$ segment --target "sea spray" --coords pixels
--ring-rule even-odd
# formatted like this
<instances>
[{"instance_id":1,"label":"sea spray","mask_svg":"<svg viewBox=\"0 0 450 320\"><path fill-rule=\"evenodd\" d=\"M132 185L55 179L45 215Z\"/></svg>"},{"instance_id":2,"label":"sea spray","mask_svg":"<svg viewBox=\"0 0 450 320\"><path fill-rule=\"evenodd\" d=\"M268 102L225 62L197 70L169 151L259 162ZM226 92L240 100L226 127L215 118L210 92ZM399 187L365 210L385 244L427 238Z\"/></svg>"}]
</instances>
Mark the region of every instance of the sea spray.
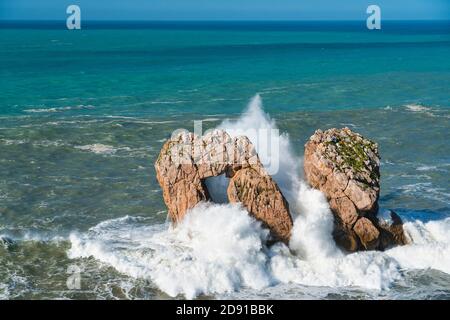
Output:
<instances>
[{"instance_id":1,"label":"sea spray","mask_svg":"<svg viewBox=\"0 0 450 320\"><path fill-rule=\"evenodd\" d=\"M146 278L153 281L159 288L171 296L182 294L189 298L193 298L200 294L232 292L243 286L258 290L272 284L273 280L267 266L269 260L264 243L268 236L268 230L262 228L259 222L250 217L240 205L227 204L223 205L204 203L194 208L176 228L167 229L166 225L152 226L138 225L134 218L128 217L109 221L90 229L88 233L83 235L72 234L71 239L72 246L69 252L71 258L92 256L101 261L112 265L119 271L137 278Z\"/></svg>"},{"instance_id":2,"label":"sea spray","mask_svg":"<svg viewBox=\"0 0 450 320\"><path fill-rule=\"evenodd\" d=\"M187 214L184 220L175 227L170 227L166 224L158 225L148 225L137 218L129 217L105 221L83 234L72 234L70 238L72 246L68 253L71 258L93 257L132 277L148 279L161 290L171 296L181 295L192 298L202 295L214 295L229 294L233 297L233 292L258 292L266 288L292 288L292 285L321 287L335 293L334 288L357 288L375 295L388 291L394 283L402 279L406 270L431 268L450 273L450 219L426 222L410 221L405 224L405 228L413 244L395 248L382 252L372 251L347 254L337 248L332 238L333 218L326 200L321 192L311 189L300 179L300 160L291 151L288 136L282 134L278 136L279 142L279 170L273 176L287 198L294 218L294 226L289 247L281 243L266 248L265 241L269 233L239 205L207 203L198 205ZM276 122L263 112L260 96L255 96L243 115L236 121L225 121L219 126L233 135L248 133L250 140L260 138L251 135L257 131L249 129L265 128L273 135ZM274 160L266 149L270 145L261 140L254 144L264 164ZM208 188L222 188L224 176L209 181Z\"/></svg>"},{"instance_id":3,"label":"sea spray","mask_svg":"<svg viewBox=\"0 0 450 320\"><path fill-rule=\"evenodd\" d=\"M333 217L331 213L327 202L324 195L320 191L309 188L304 182L301 182L297 200L298 209L301 213L294 221L294 226L290 242L291 249L295 251L298 257L308 260L319 260L326 258L342 257L342 253L337 247L332 237L333 225Z\"/></svg>"},{"instance_id":4,"label":"sea spray","mask_svg":"<svg viewBox=\"0 0 450 320\"><path fill-rule=\"evenodd\" d=\"M404 228L406 233L412 241L411 245L393 248L387 251L386 254L395 259L404 269L425 269L430 268L450 274L450 217L443 220L431 221L424 223L418 220L404 223Z\"/></svg>"},{"instance_id":5,"label":"sea spray","mask_svg":"<svg viewBox=\"0 0 450 320\"><path fill-rule=\"evenodd\" d=\"M235 121L225 120L218 128L226 131L233 137L241 135L247 136L254 145L262 163L266 167L272 165L274 169L278 169L273 172L268 171L278 184L289 203L295 203L296 195L299 180L298 175L300 171L298 158L292 153L288 134L279 132L275 120L271 119L263 110L262 100L259 94L252 98L252 99L240 118Z\"/></svg>"}]
</instances>

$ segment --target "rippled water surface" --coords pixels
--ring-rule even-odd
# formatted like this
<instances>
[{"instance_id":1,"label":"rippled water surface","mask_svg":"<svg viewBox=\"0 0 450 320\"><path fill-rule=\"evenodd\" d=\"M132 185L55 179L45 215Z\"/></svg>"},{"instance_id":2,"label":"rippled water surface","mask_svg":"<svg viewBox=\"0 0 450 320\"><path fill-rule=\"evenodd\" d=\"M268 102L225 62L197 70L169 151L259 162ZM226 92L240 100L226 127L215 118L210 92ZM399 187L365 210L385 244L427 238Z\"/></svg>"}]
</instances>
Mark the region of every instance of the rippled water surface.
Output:
<instances>
[{"instance_id":1,"label":"rippled water surface","mask_svg":"<svg viewBox=\"0 0 450 320\"><path fill-rule=\"evenodd\" d=\"M189 30L148 28L128 30L84 30L74 33L51 29L0 29L0 233L5 239L0 245L0 298L162 299L187 297L226 298L301 298L450 299L450 294L450 183L449 123L450 119L450 50L448 29L430 32L396 31L373 34L351 30L318 31L238 29L201 29ZM167 232L166 213L153 165L163 143L178 127L193 130L194 120L203 120L204 129L217 127L224 119L239 120L248 102L257 92L261 95L264 107L282 133L287 133L292 155L299 169L291 175L300 175L303 146L316 129L347 126L379 143L382 160L381 208L396 210L406 222L418 246L385 253L363 254L352 257L331 256L319 263L293 255L281 246L261 247L265 232L237 208L221 207L203 208L180 230ZM201 225L207 214L212 218L208 225L219 230L233 218L229 229L242 237L242 243L234 243L231 234L214 235ZM193 232L206 242L228 243L216 256L201 256L199 252L215 252L213 247L185 239L188 232ZM82 290L69 290L66 282L70 265L81 268ZM182 270L197 270L202 278L177 278ZM299 191L299 199L315 199L308 191ZM234 258L243 264L228 265ZM257 274L249 279L246 273Z\"/></svg>"}]
</instances>

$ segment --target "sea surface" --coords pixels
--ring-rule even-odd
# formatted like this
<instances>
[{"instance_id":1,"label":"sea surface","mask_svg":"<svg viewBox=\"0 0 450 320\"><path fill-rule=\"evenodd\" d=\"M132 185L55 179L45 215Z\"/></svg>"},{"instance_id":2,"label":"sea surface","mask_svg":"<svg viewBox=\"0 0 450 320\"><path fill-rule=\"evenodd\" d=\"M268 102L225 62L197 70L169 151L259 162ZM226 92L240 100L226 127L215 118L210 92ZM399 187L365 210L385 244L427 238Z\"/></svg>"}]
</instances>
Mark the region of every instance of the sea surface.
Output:
<instances>
[{"instance_id":1,"label":"sea surface","mask_svg":"<svg viewBox=\"0 0 450 320\"><path fill-rule=\"evenodd\" d=\"M385 22L381 31L367 31L364 22L318 23L207 22L197 23L85 23L82 30L66 31L63 23L9 23L0 23L0 238L0 299L178 299L182 298L343 299L450 299L450 24L446 22ZM189 218L175 229L167 223L167 213L153 165L163 144L175 129L192 129L199 119L205 130L218 127L236 129L279 128L281 164L275 179L288 196L295 220L294 235L289 248L279 243L269 248L263 245L268 233L240 207L227 204L204 204L193 210ZM342 253L331 240L332 216L322 195L306 186L302 180L302 147L315 130L346 126L379 143L381 155L381 212L391 208L402 216L412 244L384 252Z\"/></svg>"}]
</instances>

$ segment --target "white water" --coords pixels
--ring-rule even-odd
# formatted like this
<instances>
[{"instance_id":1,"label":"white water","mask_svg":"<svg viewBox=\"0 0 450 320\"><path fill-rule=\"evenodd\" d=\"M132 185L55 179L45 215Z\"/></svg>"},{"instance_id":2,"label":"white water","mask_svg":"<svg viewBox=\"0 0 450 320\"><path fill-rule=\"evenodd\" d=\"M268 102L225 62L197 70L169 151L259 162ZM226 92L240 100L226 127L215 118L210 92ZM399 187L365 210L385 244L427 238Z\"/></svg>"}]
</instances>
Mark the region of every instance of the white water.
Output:
<instances>
[{"instance_id":1,"label":"white water","mask_svg":"<svg viewBox=\"0 0 450 320\"><path fill-rule=\"evenodd\" d=\"M95 107L91 105L79 105L77 106L68 106L62 107L42 108L38 108L28 109L24 110L24 112L33 113L52 113L68 111L75 110L94 109Z\"/></svg>"},{"instance_id":2,"label":"white water","mask_svg":"<svg viewBox=\"0 0 450 320\"><path fill-rule=\"evenodd\" d=\"M405 108L410 111L415 112L422 112L432 110L430 109L432 108L428 107L418 104L407 104L409 105L405 105Z\"/></svg>"},{"instance_id":3,"label":"white water","mask_svg":"<svg viewBox=\"0 0 450 320\"><path fill-rule=\"evenodd\" d=\"M165 225L148 225L140 218L127 217L106 221L92 228L85 234L72 234L70 238L72 246L68 253L70 258L93 257L132 277L149 279L158 288L171 296L183 295L188 298L204 295L238 294L242 292L251 292L250 296L257 296L261 290L295 285L302 286L318 286L329 288L330 292L340 288L353 288L382 294L389 290L395 282L402 280L407 270L432 268L450 274L450 219L428 222L410 221L405 224L405 228L413 244L392 249L385 252L364 252L345 254L337 248L331 236L333 218L325 198L319 191L310 189L299 177L300 159L291 152L288 135L274 136L271 132L270 139L279 138L280 170L273 176L289 200L294 220L293 234L289 246L280 243L268 248L264 245L268 232L240 206L228 204L201 204L189 212L183 222L173 229ZM220 126L235 136L240 128L246 128L250 139L258 139L250 129L273 129L277 126L262 110L261 100L258 95L251 102L248 109L238 121L224 123ZM261 141L255 144L263 163L274 160L266 150L261 149L268 145ZM284 298L282 289L278 298Z\"/></svg>"},{"instance_id":4,"label":"white water","mask_svg":"<svg viewBox=\"0 0 450 320\"><path fill-rule=\"evenodd\" d=\"M289 136L285 133L280 133L275 122L262 110L262 102L260 96L256 95L250 102L247 108L242 115L237 121L224 121L218 128L226 130L232 137L242 135L247 136L254 145L262 162L269 174L271 174L277 182L289 203L295 204L296 192L298 188L300 168L300 160L292 153L289 141Z\"/></svg>"},{"instance_id":5,"label":"white water","mask_svg":"<svg viewBox=\"0 0 450 320\"><path fill-rule=\"evenodd\" d=\"M77 146L74 148L85 151L89 151L98 154L112 154L116 152L117 151L114 147L107 145L100 144L96 143L96 144L80 146Z\"/></svg>"}]
</instances>

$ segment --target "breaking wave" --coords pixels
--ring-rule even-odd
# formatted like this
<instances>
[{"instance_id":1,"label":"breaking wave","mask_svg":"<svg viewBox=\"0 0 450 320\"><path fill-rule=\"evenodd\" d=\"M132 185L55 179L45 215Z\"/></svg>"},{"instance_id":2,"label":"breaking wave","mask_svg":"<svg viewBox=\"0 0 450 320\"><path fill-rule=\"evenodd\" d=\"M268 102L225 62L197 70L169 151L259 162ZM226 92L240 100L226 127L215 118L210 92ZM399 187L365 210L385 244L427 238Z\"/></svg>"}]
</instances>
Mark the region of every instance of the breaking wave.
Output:
<instances>
[{"instance_id":1,"label":"breaking wave","mask_svg":"<svg viewBox=\"0 0 450 320\"><path fill-rule=\"evenodd\" d=\"M412 244L380 252L371 251L348 254L337 248L332 238L333 217L323 193L308 187L299 174L301 161L290 149L289 136L272 131L267 135L268 139L279 139L279 153L274 155L264 148L269 145L262 137L252 135L257 128L276 129L276 122L262 111L261 99L258 95L251 102L241 118L236 121L225 121L219 127L227 130L231 135L247 134L255 145L263 163L270 163L279 156L279 169L273 176L288 199L294 219L294 226L289 246L279 243L269 247L264 244L269 233L239 205L229 204L202 203L190 211L176 229L167 224L151 225L143 218L126 216L122 218L102 222L85 233L73 233L70 237L71 247L68 252L69 258L94 258L133 278L147 279L155 286L170 296L182 296L190 298L206 295L238 294L245 291L256 292L269 288L281 288L291 285L329 288L330 292L338 288L353 288L382 294L390 290L395 283L402 280L407 272L416 269L434 269L450 274L450 218L442 220L425 222L414 220L405 222L405 230ZM222 183L216 180L211 184Z\"/></svg>"}]
</instances>

